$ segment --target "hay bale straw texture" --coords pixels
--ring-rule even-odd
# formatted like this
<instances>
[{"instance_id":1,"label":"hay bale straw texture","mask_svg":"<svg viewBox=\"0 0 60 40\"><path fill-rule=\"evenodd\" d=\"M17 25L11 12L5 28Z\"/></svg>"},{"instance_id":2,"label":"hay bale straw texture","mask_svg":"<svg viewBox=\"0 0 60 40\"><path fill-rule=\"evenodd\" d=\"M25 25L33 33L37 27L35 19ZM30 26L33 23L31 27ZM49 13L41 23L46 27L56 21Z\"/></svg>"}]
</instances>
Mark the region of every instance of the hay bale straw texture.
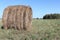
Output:
<instances>
[{"instance_id":1,"label":"hay bale straw texture","mask_svg":"<svg viewBox=\"0 0 60 40\"><path fill-rule=\"evenodd\" d=\"M27 30L31 29L32 21L32 11L31 7L22 5L17 5L15 6L8 6L8 7L4 9L2 20L3 24L3 28L6 29L15 28L13 29L23 30Z\"/></svg>"}]
</instances>

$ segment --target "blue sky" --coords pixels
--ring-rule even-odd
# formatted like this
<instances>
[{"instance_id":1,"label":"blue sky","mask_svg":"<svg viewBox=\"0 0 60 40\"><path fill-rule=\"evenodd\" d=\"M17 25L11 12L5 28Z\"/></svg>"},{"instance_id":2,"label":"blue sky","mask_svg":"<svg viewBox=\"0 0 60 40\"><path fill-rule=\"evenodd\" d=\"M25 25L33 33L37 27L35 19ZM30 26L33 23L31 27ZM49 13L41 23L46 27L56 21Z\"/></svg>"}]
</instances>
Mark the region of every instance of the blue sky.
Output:
<instances>
[{"instance_id":1,"label":"blue sky","mask_svg":"<svg viewBox=\"0 0 60 40\"><path fill-rule=\"evenodd\" d=\"M56 13L60 13L60 0L0 0L0 18L2 18L3 12L6 7L12 5L27 5L31 6L33 13L33 18L38 18L36 17L42 18L45 14Z\"/></svg>"}]
</instances>

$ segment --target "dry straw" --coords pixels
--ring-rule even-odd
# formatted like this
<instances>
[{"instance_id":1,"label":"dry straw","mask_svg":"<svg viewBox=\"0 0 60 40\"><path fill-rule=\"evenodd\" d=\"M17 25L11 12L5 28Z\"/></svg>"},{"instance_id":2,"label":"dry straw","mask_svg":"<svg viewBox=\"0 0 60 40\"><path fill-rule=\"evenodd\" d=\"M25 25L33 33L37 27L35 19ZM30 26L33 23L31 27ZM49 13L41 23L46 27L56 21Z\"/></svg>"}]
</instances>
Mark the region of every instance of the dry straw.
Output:
<instances>
[{"instance_id":1,"label":"dry straw","mask_svg":"<svg viewBox=\"0 0 60 40\"><path fill-rule=\"evenodd\" d=\"M31 29L32 21L32 11L31 7L27 6L19 5L21 6L18 5L16 6L10 6L6 8L5 8L2 19L3 23L3 25L4 29L8 29L12 28L20 30L30 30Z\"/></svg>"}]
</instances>

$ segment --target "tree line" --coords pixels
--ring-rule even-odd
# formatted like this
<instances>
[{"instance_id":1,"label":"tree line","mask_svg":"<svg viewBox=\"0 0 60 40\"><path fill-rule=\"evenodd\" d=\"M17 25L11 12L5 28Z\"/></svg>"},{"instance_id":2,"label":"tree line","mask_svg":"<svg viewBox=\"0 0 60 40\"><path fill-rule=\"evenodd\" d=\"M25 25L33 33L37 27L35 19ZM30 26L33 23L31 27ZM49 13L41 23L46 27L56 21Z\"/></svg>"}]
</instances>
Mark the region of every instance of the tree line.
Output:
<instances>
[{"instance_id":1,"label":"tree line","mask_svg":"<svg viewBox=\"0 0 60 40\"><path fill-rule=\"evenodd\" d=\"M60 19L60 14L55 13L53 14L47 14L43 16L43 19Z\"/></svg>"}]
</instances>

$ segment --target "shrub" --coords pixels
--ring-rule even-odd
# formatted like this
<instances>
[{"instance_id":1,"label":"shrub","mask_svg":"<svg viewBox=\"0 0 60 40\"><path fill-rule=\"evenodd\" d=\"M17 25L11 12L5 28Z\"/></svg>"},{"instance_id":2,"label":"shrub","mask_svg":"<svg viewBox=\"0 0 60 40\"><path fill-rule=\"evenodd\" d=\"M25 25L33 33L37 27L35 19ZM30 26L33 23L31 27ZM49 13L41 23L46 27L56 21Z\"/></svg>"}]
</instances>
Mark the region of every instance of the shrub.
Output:
<instances>
[{"instance_id":1,"label":"shrub","mask_svg":"<svg viewBox=\"0 0 60 40\"><path fill-rule=\"evenodd\" d=\"M35 18L38 20L40 18Z\"/></svg>"}]
</instances>

